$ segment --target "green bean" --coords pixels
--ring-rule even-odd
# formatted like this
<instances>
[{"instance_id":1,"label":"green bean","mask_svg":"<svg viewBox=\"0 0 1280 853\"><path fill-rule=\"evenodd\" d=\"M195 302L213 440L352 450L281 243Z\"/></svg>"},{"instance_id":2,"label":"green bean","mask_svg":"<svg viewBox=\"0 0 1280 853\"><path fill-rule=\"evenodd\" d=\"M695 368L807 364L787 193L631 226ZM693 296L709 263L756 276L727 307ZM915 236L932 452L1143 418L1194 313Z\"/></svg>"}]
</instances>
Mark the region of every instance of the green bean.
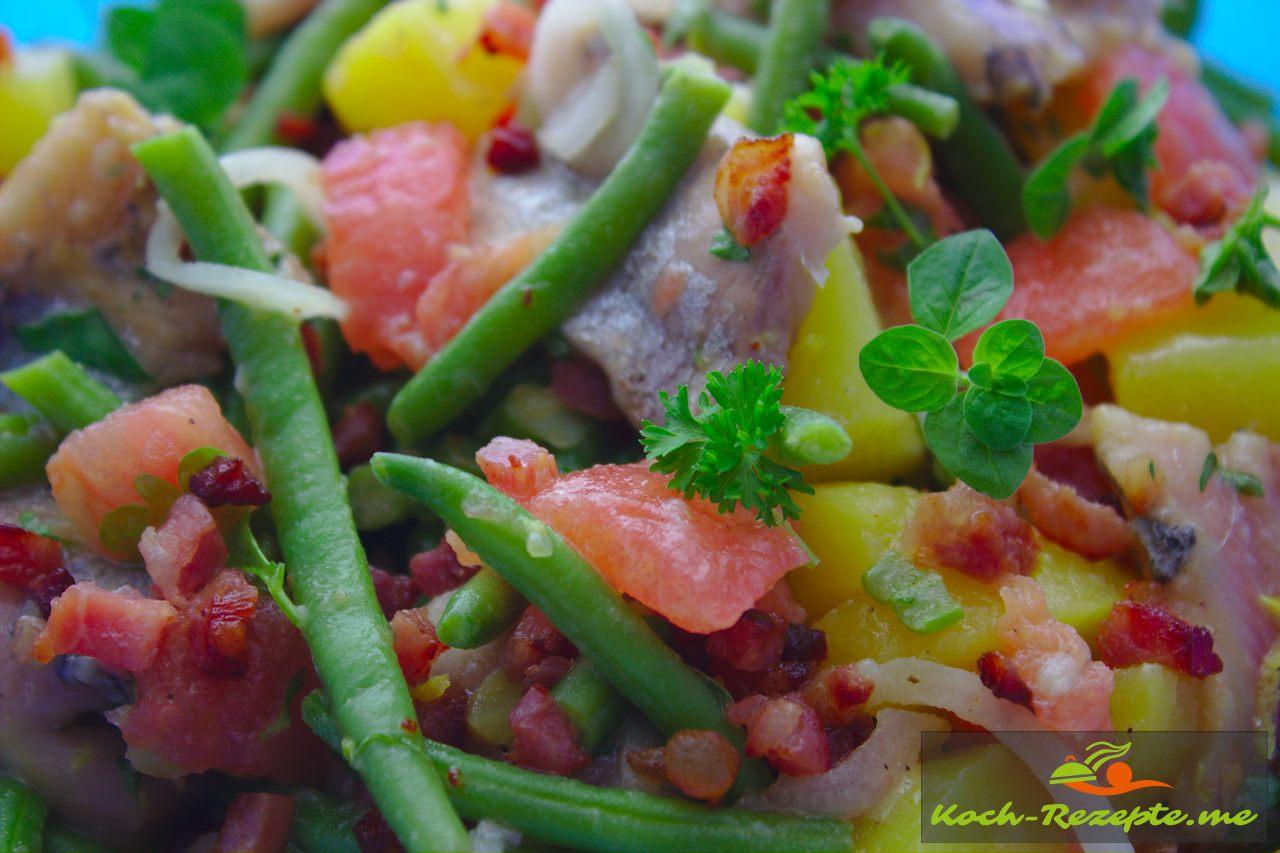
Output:
<instances>
[{"instance_id":1,"label":"green bean","mask_svg":"<svg viewBox=\"0 0 1280 853\"><path fill-rule=\"evenodd\" d=\"M40 479L43 475L45 463L57 447L57 441L47 427L42 427L35 416L10 414L0 416L0 489Z\"/></svg>"},{"instance_id":2,"label":"green bean","mask_svg":"<svg viewBox=\"0 0 1280 853\"><path fill-rule=\"evenodd\" d=\"M85 427L103 418L122 405L122 401L111 391L96 380L59 350L0 375L0 381L29 404L56 428L64 433Z\"/></svg>"},{"instance_id":3,"label":"green bean","mask_svg":"<svg viewBox=\"0 0 1280 853\"><path fill-rule=\"evenodd\" d=\"M846 430L834 419L824 414L808 409L790 406L783 406L784 422L782 428L771 443L771 448L780 460L790 465L829 465L844 459L850 453L852 442Z\"/></svg>"},{"instance_id":4,"label":"green bean","mask_svg":"<svg viewBox=\"0 0 1280 853\"><path fill-rule=\"evenodd\" d=\"M452 594L440 618L437 632L441 641L451 647L470 649L479 647L493 640L514 623L525 606L525 599L500 574L483 565L479 571Z\"/></svg>"},{"instance_id":5,"label":"green bean","mask_svg":"<svg viewBox=\"0 0 1280 853\"><path fill-rule=\"evenodd\" d=\"M1023 173L1017 158L1006 138L969 94L958 73L936 43L915 24L894 17L873 20L867 31L872 45L890 60L904 63L911 71L911 79L916 84L955 99L959 110L958 124L953 134L936 148L940 164L959 195L985 225L989 226L1004 240L1022 232L1026 227L1022 204Z\"/></svg>"},{"instance_id":6,"label":"green bean","mask_svg":"<svg viewBox=\"0 0 1280 853\"><path fill-rule=\"evenodd\" d=\"M830 18L830 0L773 0L767 38L759 56L747 121L748 128L758 133L768 135L777 133L782 117L784 103L807 89L811 70L818 64L822 37Z\"/></svg>"},{"instance_id":7,"label":"green bean","mask_svg":"<svg viewBox=\"0 0 1280 853\"><path fill-rule=\"evenodd\" d=\"M593 665L587 659L578 659L551 691L551 696L566 713L575 726L580 744L588 753L595 753L608 735L616 729L625 707L624 701L608 682L602 678Z\"/></svg>"},{"instance_id":8,"label":"green bean","mask_svg":"<svg viewBox=\"0 0 1280 853\"><path fill-rule=\"evenodd\" d=\"M13 777L0 778L0 853L41 853L43 845L43 831L47 814L47 807L41 798L31 789Z\"/></svg>"},{"instance_id":9,"label":"green bean","mask_svg":"<svg viewBox=\"0 0 1280 853\"><path fill-rule=\"evenodd\" d=\"M496 377L530 346L558 325L620 263L645 226L655 217L699 153L711 124L730 95L727 83L683 65L672 68L636 142L615 169L541 256L486 302L457 335L442 348L397 395L388 412L388 426L402 445L413 445L433 435L469 405L479 400Z\"/></svg>"},{"instance_id":10,"label":"green bean","mask_svg":"<svg viewBox=\"0 0 1280 853\"><path fill-rule=\"evenodd\" d=\"M60 824L52 823L45 826L43 841L43 853L111 853L111 849L104 846L84 835Z\"/></svg>"},{"instance_id":11,"label":"green bean","mask_svg":"<svg viewBox=\"0 0 1280 853\"><path fill-rule=\"evenodd\" d=\"M387 0L324 0L289 36L275 57L236 124L224 142L224 149L230 151L279 142L276 129L279 118L287 114L308 117L314 115L321 103L321 84L324 71L343 42L358 30L386 4Z\"/></svg>"},{"instance_id":12,"label":"green bean","mask_svg":"<svg viewBox=\"0 0 1280 853\"><path fill-rule=\"evenodd\" d=\"M402 494L379 483L366 463L354 467L347 472L347 492L357 530L372 531L383 529L409 518L413 504Z\"/></svg>"},{"instance_id":13,"label":"green bean","mask_svg":"<svg viewBox=\"0 0 1280 853\"><path fill-rule=\"evenodd\" d=\"M370 462L379 479L428 505L485 563L499 573L529 601L536 605L620 693L633 703L667 736L681 729L710 729L722 733L741 750L742 732L724 721L721 698L706 679L685 665L591 565L559 535L482 479L431 460L380 452ZM737 785L755 786L769 778L768 769L757 760L747 760Z\"/></svg>"},{"instance_id":14,"label":"green bean","mask_svg":"<svg viewBox=\"0 0 1280 853\"><path fill-rule=\"evenodd\" d=\"M466 831L448 804L434 768L413 745L417 735L405 740L401 723L415 718L412 701L391 647L390 631L374 594L363 549L354 526L322 404L304 350L297 322L283 315L223 301L218 308L245 401L254 440L273 493L271 508L286 562L289 585L303 613L301 627L320 677L332 696L343 733L357 740L372 740L354 764L398 838L409 851L467 849ZM189 128L138 142L133 151L182 225L197 259L263 271L272 269L250 213L216 161L216 156L196 130Z\"/></svg>"},{"instance_id":15,"label":"green bean","mask_svg":"<svg viewBox=\"0 0 1280 853\"><path fill-rule=\"evenodd\" d=\"M888 91L887 113L904 118L916 125L923 133L940 140L949 139L959 126L960 108L955 98L908 83L891 86Z\"/></svg>"},{"instance_id":16,"label":"green bean","mask_svg":"<svg viewBox=\"0 0 1280 853\"><path fill-rule=\"evenodd\" d=\"M353 831L353 826L361 816L361 809L356 805L340 801L315 791L307 789L294 793L295 808L291 830L293 841L307 853L360 853L360 848Z\"/></svg>"},{"instance_id":17,"label":"green bean","mask_svg":"<svg viewBox=\"0 0 1280 853\"><path fill-rule=\"evenodd\" d=\"M654 796L639 791L593 786L574 779L529 771L428 740L424 742L426 752L451 782L447 790L453 805L469 820L495 819L538 841L578 850L614 853L680 853L694 849L703 853L816 853L852 850L852 832L848 822L790 814L707 807L676 798ZM334 750L341 747L332 737L337 728L323 718L329 712L318 690L303 701L304 719Z\"/></svg>"}]
</instances>

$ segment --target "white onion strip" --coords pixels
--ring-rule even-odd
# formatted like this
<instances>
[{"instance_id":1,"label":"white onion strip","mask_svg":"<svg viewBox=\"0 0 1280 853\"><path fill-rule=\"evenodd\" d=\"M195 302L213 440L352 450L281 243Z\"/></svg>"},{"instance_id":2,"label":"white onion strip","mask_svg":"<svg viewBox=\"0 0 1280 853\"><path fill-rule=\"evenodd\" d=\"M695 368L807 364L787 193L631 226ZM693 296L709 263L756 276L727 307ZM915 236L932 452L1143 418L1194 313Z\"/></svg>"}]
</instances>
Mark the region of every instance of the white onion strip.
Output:
<instances>
[{"instance_id":1,"label":"white onion strip","mask_svg":"<svg viewBox=\"0 0 1280 853\"><path fill-rule=\"evenodd\" d=\"M184 261L180 254L184 238L179 224L166 203L157 203L157 218L147 238L145 263L148 274L189 291L303 319L325 317L341 320L348 315L347 303L326 289L280 275L214 263ZM239 188L262 183L277 183L291 190L303 209L318 225L322 224L323 195L320 183L320 165L316 159L302 152L281 148L260 148L247 150L224 156L220 161L234 186Z\"/></svg>"}]
</instances>

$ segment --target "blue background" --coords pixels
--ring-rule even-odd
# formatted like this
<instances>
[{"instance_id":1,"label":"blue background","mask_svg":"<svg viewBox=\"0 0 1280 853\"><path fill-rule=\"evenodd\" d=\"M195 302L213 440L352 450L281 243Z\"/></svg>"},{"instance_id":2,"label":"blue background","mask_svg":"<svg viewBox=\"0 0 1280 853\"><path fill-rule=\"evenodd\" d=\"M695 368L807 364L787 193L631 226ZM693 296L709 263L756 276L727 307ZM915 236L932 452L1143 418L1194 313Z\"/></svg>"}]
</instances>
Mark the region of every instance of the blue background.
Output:
<instances>
[{"instance_id":1,"label":"blue background","mask_svg":"<svg viewBox=\"0 0 1280 853\"><path fill-rule=\"evenodd\" d=\"M1276 91L1280 91L1280 62L1276 59L1280 48L1280 0L1202 0L1203 13L1194 39L1204 53L1222 60L1254 79L1267 83ZM101 8L112 4L112 0L0 0L0 23L9 28L21 43L49 38L58 38L82 44L91 43Z\"/></svg>"}]
</instances>

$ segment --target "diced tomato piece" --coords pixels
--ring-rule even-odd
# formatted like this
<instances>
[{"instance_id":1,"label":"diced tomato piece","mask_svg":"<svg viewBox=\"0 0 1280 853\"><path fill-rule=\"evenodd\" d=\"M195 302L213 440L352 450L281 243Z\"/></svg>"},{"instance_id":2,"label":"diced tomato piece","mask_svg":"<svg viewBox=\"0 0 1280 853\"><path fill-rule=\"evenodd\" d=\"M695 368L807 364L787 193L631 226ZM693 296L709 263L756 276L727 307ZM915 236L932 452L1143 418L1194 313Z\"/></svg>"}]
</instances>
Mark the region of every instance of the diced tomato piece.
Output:
<instances>
[{"instance_id":1,"label":"diced tomato piece","mask_svg":"<svg viewBox=\"0 0 1280 853\"><path fill-rule=\"evenodd\" d=\"M508 496L521 503L526 503L536 494L551 485L559 475L554 455L534 442L500 436L492 440L476 453L476 461L489 483Z\"/></svg>"},{"instance_id":2,"label":"diced tomato piece","mask_svg":"<svg viewBox=\"0 0 1280 853\"><path fill-rule=\"evenodd\" d=\"M568 775L590 764L590 758L577 741L576 731L566 712L552 699L547 689L541 685L531 686L510 713L509 720L513 736L513 746L508 758L512 763L557 775Z\"/></svg>"},{"instance_id":3,"label":"diced tomato piece","mask_svg":"<svg viewBox=\"0 0 1280 853\"><path fill-rule=\"evenodd\" d=\"M537 166L540 160L540 153L534 133L523 125L512 120L508 120L495 125L490 132L486 159L490 167L497 172L505 174L518 174L529 170Z\"/></svg>"},{"instance_id":4,"label":"diced tomato piece","mask_svg":"<svg viewBox=\"0 0 1280 853\"><path fill-rule=\"evenodd\" d=\"M448 543L442 542L436 548L416 554L410 559L409 570L414 590L417 594L431 598L459 587L478 571L478 566L464 566L459 562L455 553Z\"/></svg>"},{"instance_id":5,"label":"diced tomato piece","mask_svg":"<svg viewBox=\"0 0 1280 853\"><path fill-rule=\"evenodd\" d=\"M300 720L301 699L318 684L303 637L268 596L259 599L247 624L241 675L206 672L207 650L204 641L202 613L221 589L253 589L240 572L227 569L198 595L183 613L183 626L167 633L152 666L135 676L136 703L107 713L123 734L135 766L153 775L172 777L215 770L234 776L265 778L289 783L312 778L330 759L322 745Z\"/></svg>"},{"instance_id":6,"label":"diced tomato piece","mask_svg":"<svg viewBox=\"0 0 1280 853\"><path fill-rule=\"evenodd\" d=\"M1213 636L1206 627L1193 626L1162 607L1153 604L1122 600L1116 604L1099 629L1098 644L1102 660L1112 667L1125 667L1147 662L1159 663L1195 678L1203 678L1223 671L1223 662L1214 650Z\"/></svg>"},{"instance_id":7,"label":"diced tomato piece","mask_svg":"<svg viewBox=\"0 0 1280 853\"><path fill-rule=\"evenodd\" d=\"M962 483L957 483L945 492L923 495L903 532L903 548L920 564L952 568L981 579L992 580L1007 574L1026 575L1033 569L1037 549L1032 528L1011 506L979 493Z\"/></svg>"},{"instance_id":8,"label":"diced tomato piece","mask_svg":"<svg viewBox=\"0 0 1280 853\"><path fill-rule=\"evenodd\" d=\"M99 538L99 528L106 514L123 505L141 503L133 481L144 472L177 486L179 462L186 453L202 447L214 447L243 460L258 478L262 476L254 452L235 429L225 420L213 395L203 386L189 385L168 389L154 396L120 408L101 421L69 435L46 465L54 499L86 545L104 551Z\"/></svg>"},{"instance_id":9,"label":"diced tomato piece","mask_svg":"<svg viewBox=\"0 0 1280 853\"><path fill-rule=\"evenodd\" d=\"M1055 236L1046 242L1028 233L1018 237L1006 247L1016 276L1014 292L999 318L1026 318L1038 324L1044 335L1047 355L1069 365L1115 346L1133 333L1168 320L1192 305L1192 286L1198 267L1196 259L1162 226L1137 211L1094 206L1075 213ZM967 363L979 335L976 331L958 343Z\"/></svg>"},{"instance_id":10,"label":"diced tomato piece","mask_svg":"<svg viewBox=\"0 0 1280 853\"><path fill-rule=\"evenodd\" d=\"M263 484L247 467L241 459L229 456L219 456L201 470L191 476L188 485L190 493L201 499L210 509L227 505L243 507L266 505L272 497Z\"/></svg>"},{"instance_id":11,"label":"diced tomato piece","mask_svg":"<svg viewBox=\"0 0 1280 853\"><path fill-rule=\"evenodd\" d=\"M688 797L715 804L720 802L731 787L741 766L741 758L736 748L722 735L715 731L686 729L675 732L667 742L662 755L663 771L666 779Z\"/></svg>"},{"instance_id":12,"label":"diced tomato piece","mask_svg":"<svg viewBox=\"0 0 1280 853\"><path fill-rule=\"evenodd\" d=\"M238 795L231 803L218 836L217 853L279 853L285 849L289 839L295 805L294 799L290 796L270 793L247 793Z\"/></svg>"},{"instance_id":13,"label":"diced tomato piece","mask_svg":"<svg viewBox=\"0 0 1280 853\"><path fill-rule=\"evenodd\" d=\"M168 631L177 619L177 611L168 602L145 598L131 587L113 591L103 589L92 583L75 583L53 602L50 616L34 647L33 656L39 663L48 663L58 654L78 654L91 657L108 666L137 673L151 666Z\"/></svg>"},{"instance_id":14,"label":"diced tomato piece","mask_svg":"<svg viewBox=\"0 0 1280 853\"><path fill-rule=\"evenodd\" d=\"M1050 539L1092 560L1097 560L1127 552L1134 544L1133 535L1123 517L1113 507L1087 500L1068 485L1054 482L1033 468L1028 474L1018 491L1018 498L1032 523Z\"/></svg>"},{"instance_id":15,"label":"diced tomato piece","mask_svg":"<svg viewBox=\"0 0 1280 853\"><path fill-rule=\"evenodd\" d=\"M468 146L462 134L450 124L416 122L349 138L337 144L324 160L325 217L329 234L326 250L330 288L349 303L350 313L341 325L345 338L355 351L367 354L380 369L390 369L406 364L416 369L424 363L429 354L415 316L415 305L433 276L446 265L450 245L466 240L470 215Z\"/></svg>"},{"instance_id":16,"label":"diced tomato piece","mask_svg":"<svg viewBox=\"0 0 1280 853\"><path fill-rule=\"evenodd\" d=\"M567 539L615 587L685 629L703 634L729 627L790 570L807 562L808 555L784 528L767 528L748 511L720 514L713 503L700 499L688 500L668 488L668 476L650 471L645 462L628 465L604 465L563 475L529 501L529 510Z\"/></svg>"},{"instance_id":17,"label":"diced tomato piece","mask_svg":"<svg viewBox=\"0 0 1280 853\"><path fill-rule=\"evenodd\" d=\"M740 139L725 153L717 169L714 190L715 200L723 223L739 244L748 247L758 244L780 228L787 214L791 174L791 153L794 140L790 133L763 139Z\"/></svg>"},{"instance_id":18,"label":"diced tomato piece","mask_svg":"<svg viewBox=\"0 0 1280 853\"><path fill-rule=\"evenodd\" d=\"M139 548L149 575L165 599L180 605L202 588L223 568L227 557L227 548L215 520L204 502L190 494L183 494L173 505L164 523L158 528L147 528L140 539Z\"/></svg>"},{"instance_id":19,"label":"diced tomato piece","mask_svg":"<svg viewBox=\"0 0 1280 853\"><path fill-rule=\"evenodd\" d=\"M1110 55L1079 88L1079 109L1083 115L1094 117L1116 83L1127 78L1137 79L1144 92L1162 76L1170 81L1169 98L1158 119L1159 133L1155 143L1155 153L1158 165L1152 176L1153 198L1172 215L1189 212L1195 217L1203 214L1179 208L1179 197L1186 191L1187 183L1205 179L1194 174L1203 163L1220 163L1233 173L1225 176L1227 183L1219 187L1224 210L1236 207L1251 196L1260 174L1259 165L1243 132L1234 126L1221 110L1213 96L1179 60L1169 54L1135 46L1130 46Z\"/></svg>"},{"instance_id":20,"label":"diced tomato piece","mask_svg":"<svg viewBox=\"0 0 1280 853\"><path fill-rule=\"evenodd\" d=\"M754 757L763 756L776 769L791 776L812 776L830 769L830 756L827 738L817 713L795 696L789 695L778 697L751 696L726 707L726 717L731 723L747 727L746 754Z\"/></svg>"},{"instance_id":21,"label":"diced tomato piece","mask_svg":"<svg viewBox=\"0 0 1280 853\"><path fill-rule=\"evenodd\" d=\"M427 614L427 607L409 610L403 610L395 614L390 623L393 639L393 645L398 661L409 685L416 685L430 677L431 666L435 660L446 648L438 639L434 628Z\"/></svg>"},{"instance_id":22,"label":"diced tomato piece","mask_svg":"<svg viewBox=\"0 0 1280 853\"><path fill-rule=\"evenodd\" d=\"M485 10L479 40L480 46L488 52L508 55L523 61L528 58L537 20L536 13L526 5L508 0L500 0Z\"/></svg>"}]
</instances>

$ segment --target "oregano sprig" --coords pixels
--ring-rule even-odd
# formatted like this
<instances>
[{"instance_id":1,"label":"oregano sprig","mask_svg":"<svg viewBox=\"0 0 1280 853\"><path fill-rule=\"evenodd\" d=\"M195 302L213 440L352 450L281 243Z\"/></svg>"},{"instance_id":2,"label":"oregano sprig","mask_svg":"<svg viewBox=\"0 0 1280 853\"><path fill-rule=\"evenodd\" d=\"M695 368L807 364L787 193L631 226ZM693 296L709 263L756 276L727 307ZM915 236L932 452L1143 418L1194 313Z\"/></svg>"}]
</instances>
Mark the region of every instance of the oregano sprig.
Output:
<instances>
[{"instance_id":1,"label":"oregano sprig","mask_svg":"<svg viewBox=\"0 0 1280 853\"><path fill-rule=\"evenodd\" d=\"M870 341L860 353L860 368L870 388L888 405L913 413L925 413L924 437L933 454L949 472L972 487L1000 500L1015 492L1031 466L1033 445L1053 441L1069 433L1082 417L1083 403L1076 380L1061 363L1046 357L1042 331L1029 320L1009 319L991 324L978 339L969 371L962 371L953 342L995 320L1013 292L1013 271L1007 255L993 233L981 229L946 238L920 254L908 268L908 294L915 324L889 328Z\"/></svg>"},{"instance_id":2,"label":"oregano sprig","mask_svg":"<svg viewBox=\"0 0 1280 853\"><path fill-rule=\"evenodd\" d=\"M1267 213L1265 205L1269 188L1265 182L1255 195L1249 206L1219 240L1204 246L1200 256L1200 268L1193 290L1197 303L1202 304L1218 293L1232 291L1253 296L1273 308L1280 309L1280 273L1264 245L1263 229L1280 227L1280 222Z\"/></svg>"},{"instance_id":3,"label":"oregano sprig","mask_svg":"<svg viewBox=\"0 0 1280 853\"><path fill-rule=\"evenodd\" d=\"M1121 81L1111 92L1091 127L1066 139L1029 175L1023 190L1023 205L1029 223L1036 234L1046 239L1057 232L1068 218L1071 210L1069 178L1075 168L1080 165L1096 178L1110 173L1122 188L1145 210L1148 202L1148 168L1155 164L1154 145L1158 132L1156 121L1168 98L1170 86L1167 78L1160 78L1144 96L1140 96L1137 82L1131 78Z\"/></svg>"}]
</instances>

